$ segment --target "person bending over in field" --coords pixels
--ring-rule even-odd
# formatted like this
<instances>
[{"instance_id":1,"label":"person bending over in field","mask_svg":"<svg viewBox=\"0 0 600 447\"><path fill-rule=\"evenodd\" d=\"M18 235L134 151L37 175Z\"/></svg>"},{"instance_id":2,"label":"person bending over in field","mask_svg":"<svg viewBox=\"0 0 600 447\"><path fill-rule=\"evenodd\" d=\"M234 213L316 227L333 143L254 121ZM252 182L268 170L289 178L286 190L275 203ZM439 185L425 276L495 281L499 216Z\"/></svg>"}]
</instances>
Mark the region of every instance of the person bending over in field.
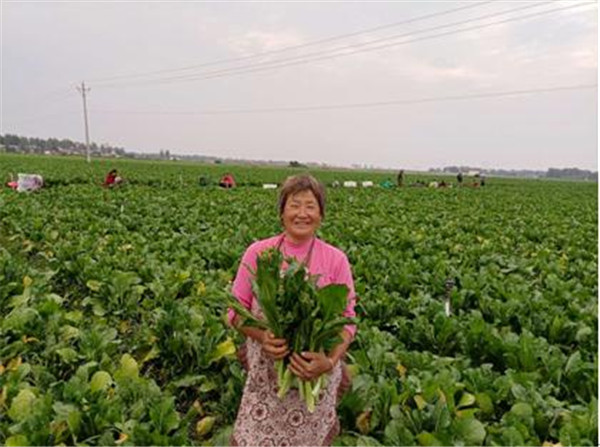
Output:
<instances>
[{"instance_id":1,"label":"person bending over in field","mask_svg":"<svg viewBox=\"0 0 600 447\"><path fill-rule=\"evenodd\" d=\"M219 186L226 189L233 188L236 186L234 178L232 174L228 173L227 172L221 179L219 183Z\"/></svg>"},{"instance_id":2,"label":"person bending over in field","mask_svg":"<svg viewBox=\"0 0 600 447\"><path fill-rule=\"evenodd\" d=\"M10 177L10 181L6 182L6 186L18 192L31 192L36 191L40 189L44 186L44 181L42 176L38 174L29 174L19 173L16 182L13 177L11 173Z\"/></svg>"},{"instance_id":3,"label":"person bending over in field","mask_svg":"<svg viewBox=\"0 0 600 447\"><path fill-rule=\"evenodd\" d=\"M282 445L305 446L330 445L333 439L339 432L339 422L336 413L338 397L349 383L343 359L356 331L355 325L345 325L341 335L343 341L327 353L321 352L291 353L285 339L275 338L271 332L254 327L242 326L236 313L229 308L228 317L230 324L238 329L246 338L245 346L239 350L241 359L248 372L241 402L232 434L231 445L249 446L262 445ZM234 295L242 305L258 316L262 313L251 287L252 273L257 268L257 258L264 250L275 247L287 258L292 257L305 264L311 275L319 274L318 286L323 287L329 284L345 284L348 288L347 306L342 315L354 317L355 292L350 265L343 251L315 237L325 213L325 191L323 185L310 175L299 175L287 179L280 190L278 206L283 232L273 237L255 242L248 247L243 256L232 289ZM290 355L290 371L301 380L314 380L324 374L328 374L328 384L313 413L309 412L306 405L297 392L288 392L282 400L277 395L277 374L274 368L274 360L283 359Z\"/></svg>"},{"instance_id":4,"label":"person bending over in field","mask_svg":"<svg viewBox=\"0 0 600 447\"><path fill-rule=\"evenodd\" d=\"M14 190L16 190L18 186L18 183L15 179L14 181L14 177L12 173L10 173L9 176L9 182L8 180L5 184L5 186Z\"/></svg>"},{"instance_id":5,"label":"person bending over in field","mask_svg":"<svg viewBox=\"0 0 600 447\"><path fill-rule=\"evenodd\" d=\"M108 187L111 188L117 186L121 184L123 180L118 174L116 169L112 169L107 175L103 184L104 187Z\"/></svg>"}]
</instances>

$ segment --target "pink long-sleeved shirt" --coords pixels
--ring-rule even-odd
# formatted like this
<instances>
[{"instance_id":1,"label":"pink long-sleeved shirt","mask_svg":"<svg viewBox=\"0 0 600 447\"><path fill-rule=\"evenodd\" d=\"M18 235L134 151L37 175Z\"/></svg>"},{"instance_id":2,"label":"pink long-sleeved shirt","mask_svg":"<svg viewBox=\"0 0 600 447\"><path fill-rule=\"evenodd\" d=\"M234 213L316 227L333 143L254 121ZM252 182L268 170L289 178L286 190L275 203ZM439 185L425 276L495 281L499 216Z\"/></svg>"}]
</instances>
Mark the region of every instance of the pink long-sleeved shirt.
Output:
<instances>
[{"instance_id":1,"label":"pink long-sleeved shirt","mask_svg":"<svg viewBox=\"0 0 600 447\"><path fill-rule=\"evenodd\" d=\"M309 271L312 275L319 274L318 286L323 287L330 284L345 284L349 290L347 307L343 313L344 316L352 317L356 316L354 308L356 298L350 265L346 256L341 250L316 238L309 264ZM281 239L281 234L273 237L255 242L249 246L243 256L234 282L232 291L234 295L246 308L250 309L254 297L251 286L252 275L248 269L256 270L256 258L266 249L277 246ZM295 244L285 238L280 248L285 257L293 257L301 261L305 259L310 249L311 241ZM344 327L353 337L356 332L356 325L348 325ZM235 311L228 309L228 318L231 325L235 315Z\"/></svg>"}]
</instances>

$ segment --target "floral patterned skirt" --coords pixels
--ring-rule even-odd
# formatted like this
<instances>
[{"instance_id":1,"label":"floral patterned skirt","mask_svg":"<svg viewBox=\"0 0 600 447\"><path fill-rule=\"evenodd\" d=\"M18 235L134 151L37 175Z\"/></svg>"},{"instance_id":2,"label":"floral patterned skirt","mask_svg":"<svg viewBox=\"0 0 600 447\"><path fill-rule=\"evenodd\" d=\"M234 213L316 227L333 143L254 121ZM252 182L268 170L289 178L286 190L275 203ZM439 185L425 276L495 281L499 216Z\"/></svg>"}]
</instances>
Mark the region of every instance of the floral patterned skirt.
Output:
<instances>
[{"instance_id":1,"label":"floral patterned skirt","mask_svg":"<svg viewBox=\"0 0 600 447\"><path fill-rule=\"evenodd\" d=\"M339 422L336 412L337 400L349 385L349 380L343 365L340 361L328 376L327 388L321 391L318 404L313 414L307 411L305 402L300 398L297 389L291 389L282 401L277 395L277 377L274 367L274 362L263 353L260 344L251 339L247 339L245 345L240 348L240 358L248 373L240 406L232 434L231 445L248 446L307 446L330 445L339 432Z\"/></svg>"}]
</instances>

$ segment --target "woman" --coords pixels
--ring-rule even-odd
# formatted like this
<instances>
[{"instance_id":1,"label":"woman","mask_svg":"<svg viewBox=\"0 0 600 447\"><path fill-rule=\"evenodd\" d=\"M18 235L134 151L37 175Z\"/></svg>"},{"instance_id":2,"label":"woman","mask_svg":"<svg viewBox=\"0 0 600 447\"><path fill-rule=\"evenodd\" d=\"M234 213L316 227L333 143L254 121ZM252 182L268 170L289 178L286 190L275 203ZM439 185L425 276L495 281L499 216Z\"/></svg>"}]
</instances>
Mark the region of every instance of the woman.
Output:
<instances>
[{"instance_id":1,"label":"woman","mask_svg":"<svg viewBox=\"0 0 600 447\"><path fill-rule=\"evenodd\" d=\"M228 173L227 172L221 179L219 183L219 186L223 188L233 188L236 186L234 178L232 174Z\"/></svg>"},{"instance_id":2,"label":"woman","mask_svg":"<svg viewBox=\"0 0 600 447\"><path fill-rule=\"evenodd\" d=\"M285 339L277 339L268 331L242 326L235 312L229 309L229 322L246 336L246 365L248 374L232 437L232 445L329 445L340 430L336 412L338 394L343 377L342 359L357 329L352 325L346 326L341 335L343 341L328 353L318 352L291 353ZM279 215L284 230L282 234L253 243L244 254L233 285L233 293L239 301L256 315L262 315L252 291L250 270L255 270L257 256L267 248L278 247L286 257L293 257L306 264L310 273L319 275L318 287L330 284L346 284L349 290L348 305L343 315L355 317L354 307L355 295L350 266L346 256L342 251L318 239L315 234L324 216L325 208L324 187L309 174L287 178L281 189L279 199ZM297 390L290 390L282 401L277 395L277 379L273 364L274 360L283 358L290 354L290 369L300 380L313 380L324 374L328 374L328 385L313 413L308 412L305 402L299 398Z\"/></svg>"},{"instance_id":3,"label":"woman","mask_svg":"<svg viewBox=\"0 0 600 447\"><path fill-rule=\"evenodd\" d=\"M107 175L103 184L104 187L113 187L119 185L122 181L122 179L118 174L116 169L112 169Z\"/></svg>"}]
</instances>

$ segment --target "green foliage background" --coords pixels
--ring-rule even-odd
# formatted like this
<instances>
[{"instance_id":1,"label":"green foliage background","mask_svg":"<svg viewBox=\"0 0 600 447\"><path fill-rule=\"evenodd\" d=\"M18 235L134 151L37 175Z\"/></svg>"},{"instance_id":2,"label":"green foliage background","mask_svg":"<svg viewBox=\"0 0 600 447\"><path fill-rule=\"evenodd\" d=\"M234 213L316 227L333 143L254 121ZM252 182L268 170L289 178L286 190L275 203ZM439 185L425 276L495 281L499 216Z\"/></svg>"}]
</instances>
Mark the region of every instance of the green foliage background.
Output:
<instances>
[{"instance_id":1,"label":"green foliage background","mask_svg":"<svg viewBox=\"0 0 600 447\"><path fill-rule=\"evenodd\" d=\"M50 187L33 194L18 194L4 187L0 196L0 443L10 445L182 445L226 445L241 396L244 376L233 352L240 339L224 325L225 296L244 250L252 241L280 232L276 208L277 191L254 187L264 182L282 183L286 176L303 170L96 159L90 166L78 159L0 155L0 173L34 172L43 174ZM487 187L451 189L403 188L328 189L328 209L319 237L346 251L353 268L359 302L360 328L348 358L354 386L339 403L342 431L336 445L540 445L545 442L566 445L597 445L598 336L597 331L598 263L597 183L488 179ZM312 173L324 181L393 179L393 174L318 170ZM200 175L217 181L223 172L232 172L241 187L231 191L197 185ZM107 170L116 166L128 182L121 189L108 190L99 187ZM452 316L444 314L447 280L455 282L449 293ZM405 183L424 177L407 175Z\"/></svg>"}]
</instances>

